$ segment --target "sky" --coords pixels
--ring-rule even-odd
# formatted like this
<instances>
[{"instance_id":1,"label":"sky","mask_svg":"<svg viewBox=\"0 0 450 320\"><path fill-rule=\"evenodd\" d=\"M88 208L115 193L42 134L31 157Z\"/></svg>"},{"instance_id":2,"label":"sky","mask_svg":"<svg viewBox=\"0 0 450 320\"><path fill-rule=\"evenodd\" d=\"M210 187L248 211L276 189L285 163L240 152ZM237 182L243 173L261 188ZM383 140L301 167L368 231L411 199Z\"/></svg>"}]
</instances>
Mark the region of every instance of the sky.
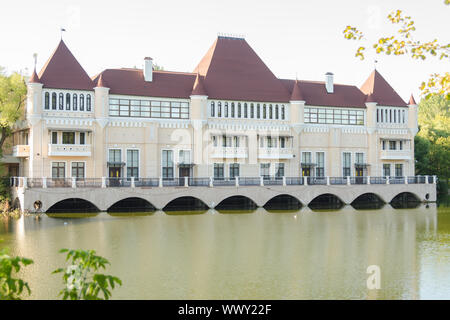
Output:
<instances>
[{"instance_id":1,"label":"sky","mask_svg":"<svg viewBox=\"0 0 450 320\"><path fill-rule=\"evenodd\" d=\"M444 0L399 0L395 1L377 0L319 0L315 1L287 0L229 0L225 1L207 0L176 1L172 0L132 0L124 1L106 0L74 1L64 0L52 1L48 0L34 1L17 0L0 2L0 65L10 71L22 71L30 75L34 66L33 54L38 53L37 69L38 73L61 39L60 27L66 28L62 38L91 78L106 68L142 67L144 57L149 56L166 70L192 72L196 66L220 33L244 36L246 40L278 78L324 81L326 72L334 72L335 83L361 86L374 68L376 59L376 68L406 102L412 92L417 99L420 93L419 86L432 73L449 71L449 59L444 61L433 57L421 62L407 57L376 55L368 47L365 60L361 61L353 55L360 44L367 47L381 36L394 34L395 30L385 17L393 10L401 9L416 22L416 40L427 41L435 39L442 43L450 43L450 7L443 4ZM365 33L368 41L364 43L346 40L343 36L343 31L347 25L355 26Z\"/></svg>"}]
</instances>

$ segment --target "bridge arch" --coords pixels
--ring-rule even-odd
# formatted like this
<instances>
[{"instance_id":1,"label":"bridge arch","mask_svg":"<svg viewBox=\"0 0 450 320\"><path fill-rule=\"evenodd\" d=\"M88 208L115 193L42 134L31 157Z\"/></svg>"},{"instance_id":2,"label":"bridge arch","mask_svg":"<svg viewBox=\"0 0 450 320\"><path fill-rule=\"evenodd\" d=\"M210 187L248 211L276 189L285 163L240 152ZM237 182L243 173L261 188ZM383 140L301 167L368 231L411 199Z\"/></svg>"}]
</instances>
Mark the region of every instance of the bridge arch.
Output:
<instances>
[{"instance_id":1,"label":"bridge arch","mask_svg":"<svg viewBox=\"0 0 450 320\"><path fill-rule=\"evenodd\" d=\"M257 208L258 206L256 202L252 199L250 197L242 195L232 195L234 196L229 196L219 201L217 205L215 207L216 210L253 210Z\"/></svg>"},{"instance_id":2,"label":"bridge arch","mask_svg":"<svg viewBox=\"0 0 450 320\"><path fill-rule=\"evenodd\" d=\"M80 198L68 198L58 201L50 206L46 211L46 213L69 213L90 212L100 212L99 208L91 202L87 200Z\"/></svg>"},{"instance_id":3,"label":"bridge arch","mask_svg":"<svg viewBox=\"0 0 450 320\"><path fill-rule=\"evenodd\" d=\"M396 209L409 208L414 208L420 205L421 201L421 199L417 194L407 191L409 192L401 192L396 195L391 199L390 203L392 207Z\"/></svg>"},{"instance_id":4,"label":"bridge arch","mask_svg":"<svg viewBox=\"0 0 450 320\"><path fill-rule=\"evenodd\" d=\"M360 195L355 198L351 203L352 207L356 209L378 209L384 206L385 202L382 198L382 197L375 193L369 192Z\"/></svg>"},{"instance_id":5,"label":"bridge arch","mask_svg":"<svg viewBox=\"0 0 450 320\"><path fill-rule=\"evenodd\" d=\"M107 212L129 212L136 211L147 212L156 211L155 206L145 199L138 197L128 197L117 201L113 204L108 207Z\"/></svg>"},{"instance_id":6,"label":"bridge arch","mask_svg":"<svg viewBox=\"0 0 450 320\"><path fill-rule=\"evenodd\" d=\"M263 207L267 210L289 210L300 209L303 205L301 201L297 198L296 197L289 194L282 194L273 197L266 202Z\"/></svg>"},{"instance_id":7,"label":"bridge arch","mask_svg":"<svg viewBox=\"0 0 450 320\"><path fill-rule=\"evenodd\" d=\"M170 201L164 206L162 210L165 211L199 211L208 210L209 208L207 204L202 200L196 197L190 196L181 196L183 197L178 197Z\"/></svg>"},{"instance_id":8,"label":"bridge arch","mask_svg":"<svg viewBox=\"0 0 450 320\"><path fill-rule=\"evenodd\" d=\"M308 203L308 207L309 207L314 210L317 209L338 209L342 208L345 204L345 202L341 200L341 198L334 194L330 193L324 193L319 195L314 198Z\"/></svg>"}]
</instances>

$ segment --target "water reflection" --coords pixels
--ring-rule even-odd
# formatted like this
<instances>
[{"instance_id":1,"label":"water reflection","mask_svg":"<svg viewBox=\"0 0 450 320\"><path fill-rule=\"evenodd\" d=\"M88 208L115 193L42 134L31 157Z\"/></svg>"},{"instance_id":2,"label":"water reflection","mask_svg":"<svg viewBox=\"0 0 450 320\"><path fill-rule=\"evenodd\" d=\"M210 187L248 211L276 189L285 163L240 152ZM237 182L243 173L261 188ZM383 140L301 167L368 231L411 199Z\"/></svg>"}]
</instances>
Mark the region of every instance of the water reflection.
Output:
<instances>
[{"instance_id":1,"label":"water reflection","mask_svg":"<svg viewBox=\"0 0 450 320\"><path fill-rule=\"evenodd\" d=\"M159 211L153 213L133 214L100 213L86 218L67 216L56 218L44 216L39 220L27 216L18 220L0 221L0 238L4 238L14 253L34 259L35 265L23 273L33 290L32 298L47 299L56 297L61 285L59 277L50 275L51 271L64 264L63 256L56 253L62 247L93 249L110 260L112 264L108 272L120 277L124 283L112 296L117 299L391 299L448 298L450 278L450 212L432 204L413 209L395 209L388 205L376 210L357 210L348 205L337 211L314 211L307 207L287 212L269 212L262 208L240 214L211 210L195 214L177 211L176 215ZM381 290L368 290L366 286L368 265L378 265L381 269Z\"/></svg>"}]
</instances>

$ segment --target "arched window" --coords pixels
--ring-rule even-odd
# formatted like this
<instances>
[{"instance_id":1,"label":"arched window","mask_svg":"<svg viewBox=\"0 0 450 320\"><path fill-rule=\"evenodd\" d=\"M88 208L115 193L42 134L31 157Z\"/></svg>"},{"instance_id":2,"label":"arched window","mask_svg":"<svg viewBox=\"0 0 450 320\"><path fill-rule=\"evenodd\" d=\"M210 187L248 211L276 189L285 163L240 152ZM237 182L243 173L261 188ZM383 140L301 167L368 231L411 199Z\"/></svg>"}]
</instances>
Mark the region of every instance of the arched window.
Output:
<instances>
[{"instance_id":1,"label":"arched window","mask_svg":"<svg viewBox=\"0 0 450 320\"><path fill-rule=\"evenodd\" d=\"M210 113L211 111L211 117L215 117L215 103L213 102L211 102L211 108Z\"/></svg>"},{"instance_id":2,"label":"arched window","mask_svg":"<svg viewBox=\"0 0 450 320\"><path fill-rule=\"evenodd\" d=\"M48 91L47 93L46 91L45 96L44 108L48 110L50 106L50 96Z\"/></svg>"},{"instance_id":3,"label":"arched window","mask_svg":"<svg viewBox=\"0 0 450 320\"><path fill-rule=\"evenodd\" d=\"M233 101L231 104L231 117L234 118L235 116L235 105Z\"/></svg>"},{"instance_id":4,"label":"arched window","mask_svg":"<svg viewBox=\"0 0 450 320\"><path fill-rule=\"evenodd\" d=\"M264 103L263 105L263 119L266 119L267 115L266 105Z\"/></svg>"},{"instance_id":5,"label":"arched window","mask_svg":"<svg viewBox=\"0 0 450 320\"><path fill-rule=\"evenodd\" d=\"M66 110L70 110L70 106L71 102L70 95L69 93L66 93Z\"/></svg>"},{"instance_id":6,"label":"arched window","mask_svg":"<svg viewBox=\"0 0 450 320\"><path fill-rule=\"evenodd\" d=\"M251 103L250 108L250 118L252 118L253 120L254 116L254 105L255 104Z\"/></svg>"},{"instance_id":7,"label":"arched window","mask_svg":"<svg viewBox=\"0 0 450 320\"><path fill-rule=\"evenodd\" d=\"M281 110L281 119L284 120L285 120L285 107L286 106L282 105Z\"/></svg>"},{"instance_id":8,"label":"arched window","mask_svg":"<svg viewBox=\"0 0 450 320\"><path fill-rule=\"evenodd\" d=\"M224 107L224 117L228 117L228 102L225 102Z\"/></svg>"},{"instance_id":9,"label":"arched window","mask_svg":"<svg viewBox=\"0 0 450 320\"><path fill-rule=\"evenodd\" d=\"M241 114L242 116L241 111L241 103L238 103L238 118L241 118Z\"/></svg>"},{"instance_id":10,"label":"arched window","mask_svg":"<svg viewBox=\"0 0 450 320\"><path fill-rule=\"evenodd\" d=\"M377 108L376 117L376 121L378 124L379 120L379 111Z\"/></svg>"},{"instance_id":11,"label":"arched window","mask_svg":"<svg viewBox=\"0 0 450 320\"><path fill-rule=\"evenodd\" d=\"M403 123L407 122L405 120L406 117L405 116L406 113L405 110L402 111L403 115L403 120L402 118L403 122Z\"/></svg>"},{"instance_id":12,"label":"arched window","mask_svg":"<svg viewBox=\"0 0 450 320\"><path fill-rule=\"evenodd\" d=\"M73 100L73 104L72 109L73 107L73 111L77 111L78 105L78 99L77 94L73 94L72 98Z\"/></svg>"},{"instance_id":13,"label":"arched window","mask_svg":"<svg viewBox=\"0 0 450 320\"><path fill-rule=\"evenodd\" d=\"M392 117L393 119L392 115L392 111L390 108L389 113L389 123L392 123Z\"/></svg>"},{"instance_id":14,"label":"arched window","mask_svg":"<svg viewBox=\"0 0 450 320\"><path fill-rule=\"evenodd\" d=\"M277 119L278 121L279 117L279 109L278 105L276 105L275 110L275 119Z\"/></svg>"},{"instance_id":15,"label":"arched window","mask_svg":"<svg viewBox=\"0 0 450 320\"><path fill-rule=\"evenodd\" d=\"M57 108L57 97L56 93L52 93L52 110L56 110Z\"/></svg>"},{"instance_id":16,"label":"arched window","mask_svg":"<svg viewBox=\"0 0 450 320\"><path fill-rule=\"evenodd\" d=\"M91 111L91 95L89 94L87 94L86 101L86 111Z\"/></svg>"},{"instance_id":17,"label":"arched window","mask_svg":"<svg viewBox=\"0 0 450 320\"><path fill-rule=\"evenodd\" d=\"M261 112L260 108L260 104L257 104L257 118L260 119L260 110Z\"/></svg>"},{"instance_id":18,"label":"arched window","mask_svg":"<svg viewBox=\"0 0 450 320\"><path fill-rule=\"evenodd\" d=\"M218 109L217 116L219 117L223 116L221 115L222 113L221 106L221 102L218 102Z\"/></svg>"},{"instance_id":19,"label":"arched window","mask_svg":"<svg viewBox=\"0 0 450 320\"><path fill-rule=\"evenodd\" d=\"M272 104L270 104L269 109L269 119L273 119L273 108Z\"/></svg>"},{"instance_id":20,"label":"arched window","mask_svg":"<svg viewBox=\"0 0 450 320\"><path fill-rule=\"evenodd\" d=\"M59 110L64 110L64 97L63 93L60 93L59 96Z\"/></svg>"},{"instance_id":21,"label":"arched window","mask_svg":"<svg viewBox=\"0 0 450 320\"><path fill-rule=\"evenodd\" d=\"M80 106L79 110L82 111L84 111L84 95L82 94L80 94Z\"/></svg>"},{"instance_id":22,"label":"arched window","mask_svg":"<svg viewBox=\"0 0 450 320\"><path fill-rule=\"evenodd\" d=\"M247 103L244 103L244 118L248 118L248 108Z\"/></svg>"}]
</instances>

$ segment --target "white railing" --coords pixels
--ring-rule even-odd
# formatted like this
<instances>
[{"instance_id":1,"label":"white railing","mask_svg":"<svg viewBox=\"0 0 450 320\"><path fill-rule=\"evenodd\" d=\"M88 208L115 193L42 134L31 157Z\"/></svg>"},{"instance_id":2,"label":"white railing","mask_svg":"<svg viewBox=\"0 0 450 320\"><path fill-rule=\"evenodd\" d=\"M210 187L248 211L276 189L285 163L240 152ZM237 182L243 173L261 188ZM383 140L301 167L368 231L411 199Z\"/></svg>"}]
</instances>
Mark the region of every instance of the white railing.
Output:
<instances>
[{"instance_id":1,"label":"white railing","mask_svg":"<svg viewBox=\"0 0 450 320\"><path fill-rule=\"evenodd\" d=\"M246 147L213 147L213 149L211 157L214 158L247 158L248 156L248 148Z\"/></svg>"},{"instance_id":2,"label":"white railing","mask_svg":"<svg viewBox=\"0 0 450 320\"><path fill-rule=\"evenodd\" d=\"M293 158L294 153L292 148L258 148L258 158L263 159L289 159Z\"/></svg>"},{"instance_id":3,"label":"white railing","mask_svg":"<svg viewBox=\"0 0 450 320\"><path fill-rule=\"evenodd\" d=\"M49 144L48 147L48 155L51 156L91 156L91 145L65 144Z\"/></svg>"},{"instance_id":4,"label":"white railing","mask_svg":"<svg viewBox=\"0 0 450 320\"><path fill-rule=\"evenodd\" d=\"M411 160L412 153L411 150L382 150L381 153L381 157L379 157L383 160Z\"/></svg>"},{"instance_id":5,"label":"white railing","mask_svg":"<svg viewBox=\"0 0 450 320\"><path fill-rule=\"evenodd\" d=\"M14 147L13 145L12 156L15 157L29 157L30 147L29 145L15 145Z\"/></svg>"}]
</instances>

